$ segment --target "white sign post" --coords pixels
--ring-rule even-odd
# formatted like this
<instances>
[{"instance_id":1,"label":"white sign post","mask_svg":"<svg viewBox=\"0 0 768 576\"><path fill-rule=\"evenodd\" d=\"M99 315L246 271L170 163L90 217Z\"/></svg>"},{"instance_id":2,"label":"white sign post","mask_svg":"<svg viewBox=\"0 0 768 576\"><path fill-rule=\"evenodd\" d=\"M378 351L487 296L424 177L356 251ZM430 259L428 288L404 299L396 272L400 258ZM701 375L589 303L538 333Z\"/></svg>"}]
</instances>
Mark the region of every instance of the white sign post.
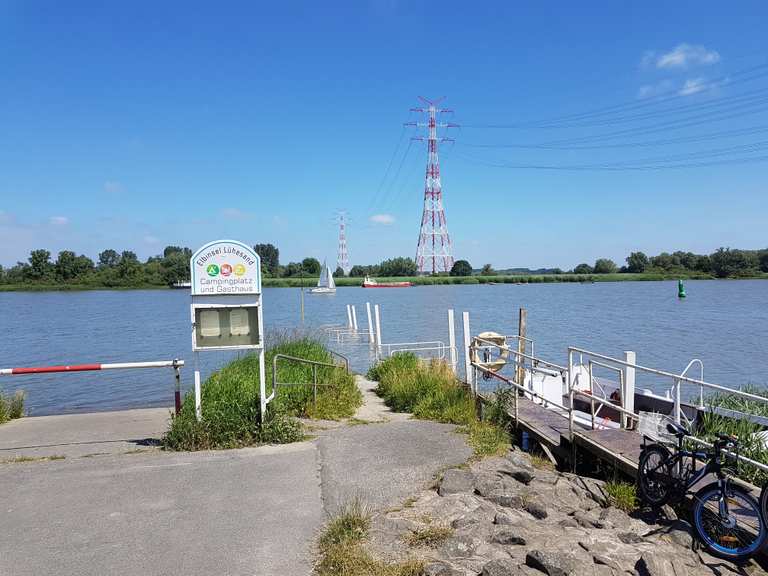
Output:
<instances>
[{"instance_id":1,"label":"white sign post","mask_svg":"<svg viewBox=\"0 0 768 576\"><path fill-rule=\"evenodd\" d=\"M258 350L259 358L260 404L262 419L265 414L267 402L272 399L266 397L264 345L263 340L263 315L260 258L252 248L240 242L231 240L218 240L205 245L195 252L190 261L191 277L191 303L192 347L195 357L195 404L197 420L202 419L199 361L199 352L209 350L238 350L251 349Z\"/></svg>"}]
</instances>

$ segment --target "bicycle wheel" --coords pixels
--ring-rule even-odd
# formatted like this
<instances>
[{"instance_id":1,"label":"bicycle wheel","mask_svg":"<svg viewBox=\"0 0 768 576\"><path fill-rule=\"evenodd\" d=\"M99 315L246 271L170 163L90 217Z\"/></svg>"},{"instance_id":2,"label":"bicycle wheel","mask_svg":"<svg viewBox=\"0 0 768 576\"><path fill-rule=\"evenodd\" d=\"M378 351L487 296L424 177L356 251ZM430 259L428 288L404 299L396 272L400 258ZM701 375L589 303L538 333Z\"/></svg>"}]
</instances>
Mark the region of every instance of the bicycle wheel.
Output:
<instances>
[{"instance_id":1,"label":"bicycle wheel","mask_svg":"<svg viewBox=\"0 0 768 576\"><path fill-rule=\"evenodd\" d=\"M760 498L760 508L764 524L766 525L766 529L768 530L768 481L763 486L761 491Z\"/></svg>"},{"instance_id":2,"label":"bicycle wheel","mask_svg":"<svg viewBox=\"0 0 768 576\"><path fill-rule=\"evenodd\" d=\"M746 560L762 548L768 536L760 511L760 503L745 490L737 485L729 485L724 499L719 484L715 482L704 487L696 493L693 511L694 527L699 537L710 553L719 557L735 561Z\"/></svg>"},{"instance_id":3,"label":"bicycle wheel","mask_svg":"<svg viewBox=\"0 0 768 576\"><path fill-rule=\"evenodd\" d=\"M662 506L668 502L672 496L673 465L671 461L671 453L666 447L660 444L652 444L645 447L640 456L638 468L637 483L638 493L642 501L652 507L657 508Z\"/></svg>"}]
</instances>

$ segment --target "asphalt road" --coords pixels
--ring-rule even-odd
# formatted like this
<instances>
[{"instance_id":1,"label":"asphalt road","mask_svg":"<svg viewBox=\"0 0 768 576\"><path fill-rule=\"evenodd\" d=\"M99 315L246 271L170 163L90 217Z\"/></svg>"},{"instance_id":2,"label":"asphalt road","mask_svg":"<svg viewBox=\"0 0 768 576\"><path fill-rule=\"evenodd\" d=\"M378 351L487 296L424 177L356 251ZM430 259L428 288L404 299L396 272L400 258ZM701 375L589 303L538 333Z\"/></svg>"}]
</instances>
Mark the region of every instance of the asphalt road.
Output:
<instances>
[{"instance_id":1,"label":"asphalt road","mask_svg":"<svg viewBox=\"0 0 768 576\"><path fill-rule=\"evenodd\" d=\"M138 423L135 431L126 424L117 425L118 432L94 434L90 423L126 420L119 413L82 420L83 414L28 422L22 427L0 428L0 454L39 456L52 451L68 455L64 460L0 463L0 575L173 576L310 575L315 539L329 517L354 497L380 509L399 504L434 478L443 468L464 462L472 451L451 426L407 419L375 404L369 393L370 383L359 381L369 402L358 414L373 423L341 426L317 431L314 440L295 444L213 452L168 453L157 450L137 453L123 449L150 429L163 413L130 414L128 419Z\"/></svg>"}]
</instances>

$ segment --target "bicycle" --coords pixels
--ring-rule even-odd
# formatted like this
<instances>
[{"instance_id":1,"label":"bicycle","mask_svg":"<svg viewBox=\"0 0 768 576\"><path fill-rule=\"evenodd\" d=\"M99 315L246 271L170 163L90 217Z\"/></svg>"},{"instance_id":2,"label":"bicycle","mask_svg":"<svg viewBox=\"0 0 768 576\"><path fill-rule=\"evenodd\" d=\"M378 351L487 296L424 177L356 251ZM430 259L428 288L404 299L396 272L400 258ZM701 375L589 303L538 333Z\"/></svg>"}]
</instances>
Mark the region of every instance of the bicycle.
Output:
<instances>
[{"instance_id":1,"label":"bicycle","mask_svg":"<svg viewBox=\"0 0 768 576\"><path fill-rule=\"evenodd\" d=\"M677 446L674 454L663 444L656 442L646 445L646 436L638 467L638 491L641 499L655 509L670 502L682 500L691 488L710 473L716 475L717 480L706 485L695 493L692 512L694 529L699 539L712 555L738 562L748 559L760 550L768 539L768 531L760 504L748 491L730 480L727 467L727 456L722 450L738 450L738 437L720 434L710 451L691 451L684 448L684 438L691 435L683 426L668 422L666 430L677 438ZM706 464L697 470L696 461L701 461Z\"/></svg>"}]
</instances>

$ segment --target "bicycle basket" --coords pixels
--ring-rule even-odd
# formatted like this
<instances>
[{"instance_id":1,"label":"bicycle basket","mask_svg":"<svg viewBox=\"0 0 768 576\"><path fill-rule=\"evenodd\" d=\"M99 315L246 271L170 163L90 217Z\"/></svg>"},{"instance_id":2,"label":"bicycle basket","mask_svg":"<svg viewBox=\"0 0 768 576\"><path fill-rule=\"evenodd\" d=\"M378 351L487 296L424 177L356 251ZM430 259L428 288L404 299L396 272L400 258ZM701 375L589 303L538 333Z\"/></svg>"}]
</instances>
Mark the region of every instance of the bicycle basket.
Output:
<instances>
[{"instance_id":1,"label":"bicycle basket","mask_svg":"<svg viewBox=\"0 0 768 576\"><path fill-rule=\"evenodd\" d=\"M667 431L667 424L674 423L673 419L666 415L657 413L640 411L639 416L638 431L641 435L646 436L657 442L665 444L676 445L676 437Z\"/></svg>"}]
</instances>

